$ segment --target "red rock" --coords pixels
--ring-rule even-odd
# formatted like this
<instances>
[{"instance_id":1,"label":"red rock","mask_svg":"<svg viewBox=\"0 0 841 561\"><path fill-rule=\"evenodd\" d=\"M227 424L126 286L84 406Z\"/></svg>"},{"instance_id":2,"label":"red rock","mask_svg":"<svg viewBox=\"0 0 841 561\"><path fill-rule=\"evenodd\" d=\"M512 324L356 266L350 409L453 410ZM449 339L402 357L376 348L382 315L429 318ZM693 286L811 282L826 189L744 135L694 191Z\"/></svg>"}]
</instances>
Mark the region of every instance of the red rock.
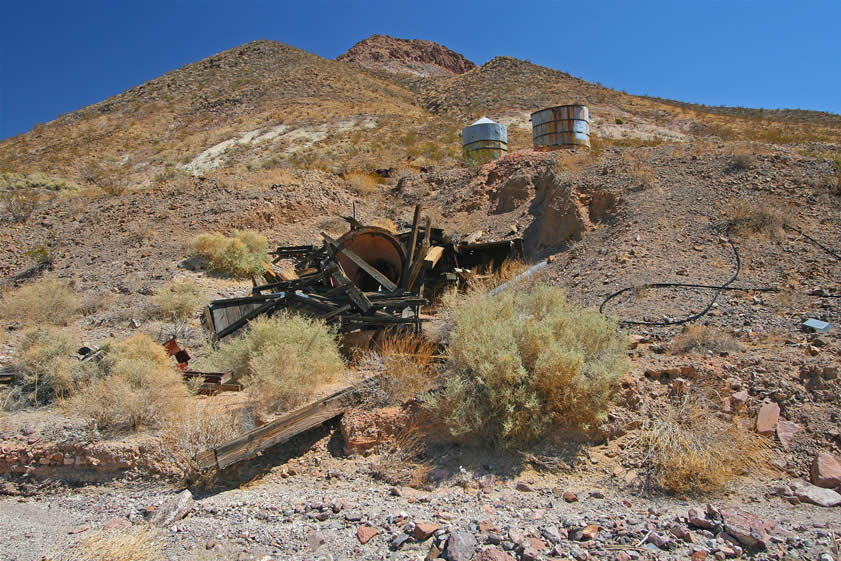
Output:
<instances>
[{"instance_id":1,"label":"red rock","mask_svg":"<svg viewBox=\"0 0 841 561\"><path fill-rule=\"evenodd\" d=\"M434 523L428 522L418 522L415 526L413 534L415 538L419 541L423 541L427 539L435 533L440 527Z\"/></svg>"},{"instance_id":2,"label":"red rock","mask_svg":"<svg viewBox=\"0 0 841 561\"><path fill-rule=\"evenodd\" d=\"M795 496L803 502L807 502L824 507L833 507L841 505L841 494L837 493L833 490L820 487L810 484L805 481L800 480L790 483Z\"/></svg>"},{"instance_id":3,"label":"red rock","mask_svg":"<svg viewBox=\"0 0 841 561\"><path fill-rule=\"evenodd\" d=\"M477 553L471 559L471 561L515 561L515 559L506 553L496 548L492 547L483 550Z\"/></svg>"},{"instance_id":4,"label":"red rock","mask_svg":"<svg viewBox=\"0 0 841 561\"><path fill-rule=\"evenodd\" d=\"M823 488L834 489L841 486L841 463L831 454L825 452L818 454L814 460L811 469L811 475L812 483Z\"/></svg>"},{"instance_id":5,"label":"red rock","mask_svg":"<svg viewBox=\"0 0 841 561\"><path fill-rule=\"evenodd\" d=\"M516 485L516 490L524 492L530 492L534 490L532 486L527 483L523 481L519 481Z\"/></svg>"},{"instance_id":6,"label":"red rock","mask_svg":"<svg viewBox=\"0 0 841 561\"><path fill-rule=\"evenodd\" d=\"M82 533L91 529L92 528L88 525L80 525L69 531L68 534L73 535L77 534Z\"/></svg>"},{"instance_id":7,"label":"red rock","mask_svg":"<svg viewBox=\"0 0 841 561\"><path fill-rule=\"evenodd\" d=\"M562 496L562 497L566 502L570 503L575 502L578 500L576 494L570 491L565 491Z\"/></svg>"},{"instance_id":8,"label":"red rock","mask_svg":"<svg viewBox=\"0 0 841 561\"><path fill-rule=\"evenodd\" d=\"M377 530L370 526L364 525L357 528L357 537L360 543L364 545L365 544L376 535L379 534Z\"/></svg>"},{"instance_id":9,"label":"red rock","mask_svg":"<svg viewBox=\"0 0 841 561\"><path fill-rule=\"evenodd\" d=\"M691 557L691 561L705 561L707 557L707 553L703 550L694 551Z\"/></svg>"},{"instance_id":10,"label":"red rock","mask_svg":"<svg viewBox=\"0 0 841 561\"><path fill-rule=\"evenodd\" d=\"M770 436L774 434L780 414L780 409L779 405L773 402L769 402L762 405L757 416L756 423L756 432L765 436Z\"/></svg>"},{"instance_id":11,"label":"red rock","mask_svg":"<svg viewBox=\"0 0 841 561\"><path fill-rule=\"evenodd\" d=\"M770 536L767 531L777 524L772 521L766 521L748 512L736 509L721 509L721 513L725 531L742 545L751 548L757 548L766 549L770 541Z\"/></svg>"},{"instance_id":12,"label":"red rock","mask_svg":"<svg viewBox=\"0 0 841 561\"><path fill-rule=\"evenodd\" d=\"M746 403L749 396L747 390L742 390L742 391L732 394L730 398L730 403L734 410L738 410L742 408Z\"/></svg>"},{"instance_id":13,"label":"red rock","mask_svg":"<svg viewBox=\"0 0 841 561\"><path fill-rule=\"evenodd\" d=\"M632 561L632 560L631 556L627 553L623 551L622 551L616 554L615 561Z\"/></svg>"},{"instance_id":14,"label":"red rock","mask_svg":"<svg viewBox=\"0 0 841 561\"><path fill-rule=\"evenodd\" d=\"M581 540L593 540L597 537L599 530L599 526L594 524L590 524L584 528L581 532Z\"/></svg>"},{"instance_id":15,"label":"red rock","mask_svg":"<svg viewBox=\"0 0 841 561\"><path fill-rule=\"evenodd\" d=\"M131 522L124 518L114 518L104 523L103 529L107 530L116 529L123 529L128 528L132 526Z\"/></svg>"},{"instance_id":16,"label":"red rock","mask_svg":"<svg viewBox=\"0 0 841 561\"><path fill-rule=\"evenodd\" d=\"M802 427L796 423L785 420L781 420L777 422L776 430L776 434L784 449L789 451L791 441L796 434L802 430Z\"/></svg>"},{"instance_id":17,"label":"red rock","mask_svg":"<svg viewBox=\"0 0 841 561\"><path fill-rule=\"evenodd\" d=\"M530 537L526 539L527 546L533 549L538 552L542 552L547 549L547 544L542 540L538 538Z\"/></svg>"}]
</instances>

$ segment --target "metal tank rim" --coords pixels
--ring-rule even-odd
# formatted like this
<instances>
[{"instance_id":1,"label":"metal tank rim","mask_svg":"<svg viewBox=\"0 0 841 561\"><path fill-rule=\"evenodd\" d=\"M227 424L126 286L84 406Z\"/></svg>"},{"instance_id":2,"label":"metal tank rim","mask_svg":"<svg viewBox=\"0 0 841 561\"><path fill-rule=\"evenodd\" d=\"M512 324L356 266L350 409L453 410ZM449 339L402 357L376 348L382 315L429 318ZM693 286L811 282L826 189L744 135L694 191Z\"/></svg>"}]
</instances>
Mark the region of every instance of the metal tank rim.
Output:
<instances>
[{"instance_id":1,"label":"metal tank rim","mask_svg":"<svg viewBox=\"0 0 841 561\"><path fill-rule=\"evenodd\" d=\"M574 103L570 104L563 104L555 106L546 107L535 111L529 114L531 118L536 114L544 111L560 109L564 108L577 107L584 107L589 109L589 105L582 103Z\"/></svg>"}]
</instances>

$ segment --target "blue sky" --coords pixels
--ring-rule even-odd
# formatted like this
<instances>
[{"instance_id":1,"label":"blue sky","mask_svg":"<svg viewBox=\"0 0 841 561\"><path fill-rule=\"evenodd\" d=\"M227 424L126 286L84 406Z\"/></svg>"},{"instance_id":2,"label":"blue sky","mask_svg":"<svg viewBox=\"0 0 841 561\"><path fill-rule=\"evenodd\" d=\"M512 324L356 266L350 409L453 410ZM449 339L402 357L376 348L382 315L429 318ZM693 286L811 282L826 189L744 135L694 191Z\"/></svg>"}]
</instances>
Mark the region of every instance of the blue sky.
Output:
<instances>
[{"instance_id":1,"label":"blue sky","mask_svg":"<svg viewBox=\"0 0 841 561\"><path fill-rule=\"evenodd\" d=\"M841 1L807 2L687 2L506 2L484 1L416 2L406 0L345 2L133 0L66 1L11 0L3 5L4 26L0 37L0 139L30 130L33 126L121 92L178 67L255 39L277 40L332 59L358 41L374 33L437 41L481 64L498 55L514 56L624 91L713 105L810 109L841 113Z\"/></svg>"}]
</instances>

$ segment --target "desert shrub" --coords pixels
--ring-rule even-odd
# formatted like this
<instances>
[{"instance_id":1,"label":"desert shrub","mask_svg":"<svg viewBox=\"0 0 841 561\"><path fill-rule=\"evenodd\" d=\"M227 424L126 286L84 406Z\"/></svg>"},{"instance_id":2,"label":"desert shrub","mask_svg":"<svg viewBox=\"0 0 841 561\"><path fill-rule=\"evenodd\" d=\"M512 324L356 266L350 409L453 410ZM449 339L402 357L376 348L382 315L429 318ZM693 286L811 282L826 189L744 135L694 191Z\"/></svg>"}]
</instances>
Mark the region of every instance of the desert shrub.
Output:
<instances>
[{"instance_id":1,"label":"desert shrub","mask_svg":"<svg viewBox=\"0 0 841 561\"><path fill-rule=\"evenodd\" d=\"M114 529L98 530L86 534L77 545L68 548L54 556L48 557L57 561L77 561L81 559L88 561L157 561L164 558L163 550L166 543L165 537L162 530L145 524L138 524L126 529Z\"/></svg>"},{"instance_id":2,"label":"desert shrub","mask_svg":"<svg viewBox=\"0 0 841 561\"><path fill-rule=\"evenodd\" d=\"M735 352L741 349L738 342L730 333L714 327L699 325L701 326L686 326L683 332L674 339L671 346L671 352L675 354L685 354L692 352L704 353L710 351L714 353L729 352Z\"/></svg>"},{"instance_id":3,"label":"desert shrub","mask_svg":"<svg viewBox=\"0 0 841 561\"><path fill-rule=\"evenodd\" d=\"M45 278L23 285L4 294L0 306L0 316L26 324L45 324L60 325L65 324L78 314L81 305L79 297L67 282L52 278Z\"/></svg>"},{"instance_id":4,"label":"desert shrub","mask_svg":"<svg viewBox=\"0 0 841 561\"><path fill-rule=\"evenodd\" d=\"M781 208L767 202L753 201L743 198L731 201L728 205L726 211L730 231L738 235L759 235L771 238L778 238L783 236L785 227L788 223L786 216Z\"/></svg>"},{"instance_id":5,"label":"desert shrub","mask_svg":"<svg viewBox=\"0 0 841 561\"><path fill-rule=\"evenodd\" d=\"M652 487L679 494L695 494L719 491L738 476L748 472L764 468L767 460L767 448L761 437L730 421L720 418L704 397L697 394L688 393L669 402L660 404L652 411L641 430L639 444L643 453L642 463L647 471L647 483Z\"/></svg>"},{"instance_id":6,"label":"desert shrub","mask_svg":"<svg viewBox=\"0 0 841 561\"><path fill-rule=\"evenodd\" d=\"M195 479L199 472L194 458L199 453L218 446L234 438L253 427L249 417L239 410L230 411L211 398L207 399L185 401L182 406L170 412L163 424L164 428L162 436L165 448L178 466L182 469L184 477L188 479Z\"/></svg>"},{"instance_id":7,"label":"desert shrub","mask_svg":"<svg viewBox=\"0 0 841 561\"><path fill-rule=\"evenodd\" d=\"M364 172L352 171L345 174L345 180L349 183L352 190L357 194L361 196L371 195L377 192L380 181L380 177L375 174Z\"/></svg>"},{"instance_id":8,"label":"desert shrub","mask_svg":"<svg viewBox=\"0 0 841 561\"><path fill-rule=\"evenodd\" d=\"M77 339L61 329L48 326L40 326L24 331L14 365L21 377L20 382L15 388L7 405L37 405L71 396L77 391L91 374L89 366L79 361L75 356L76 352L80 345Z\"/></svg>"},{"instance_id":9,"label":"desert shrub","mask_svg":"<svg viewBox=\"0 0 841 561\"><path fill-rule=\"evenodd\" d=\"M391 485L407 486L415 488L423 488L428 481L432 466L426 455L423 432L411 426L381 447L370 463L372 476Z\"/></svg>"},{"instance_id":10,"label":"desert shrub","mask_svg":"<svg viewBox=\"0 0 841 561\"><path fill-rule=\"evenodd\" d=\"M631 177L634 184L639 187L644 188L650 188L656 186L658 182L655 174L652 168L644 163L635 167L631 172Z\"/></svg>"},{"instance_id":11,"label":"desert shrub","mask_svg":"<svg viewBox=\"0 0 841 561\"><path fill-rule=\"evenodd\" d=\"M209 269L214 272L241 278L259 274L262 270L262 262L267 260L267 242L264 236L252 231L233 230L230 237L217 233L208 233L197 236L192 243L193 251L201 257Z\"/></svg>"},{"instance_id":12,"label":"desert shrub","mask_svg":"<svg viewBox=\"0 0 841 561\"><path fill-rule=\"evenodd\" d=\"M837 196L841 196L841 157L837 157L831 160L832 176L828 182L828 187L831 193Z\"/></svg>"},{"instance_id":13,"label":"desert shrub","mask_svg":"<svg viewBox=\"0 0 841 561\"><path fill-rule=\"evenodd\" d=\"M178 280L167 283L152 297L152 304L155 315L164 320L170 319L173 315L179 319L185 320L191 318L200 304L202 299L201 288L196 284L188 280Z\"/></svg>"},{"instance_id":14,"label":"desert shrub","mask_svg":"<svg viewBox=\"0 0 841 561\"><path fill-rule=\"evenodd\" d=\"M382 407L400 405L431 389L437 382L434 366L434 362L438 347L423 336L406 333L393 333L387 335L378 343L373 351L367 352L360 357L359 368L377 375L373 382L367 385L363 397L364 403L370 407Z\"/></svg>"},{"instance_id":15,"label":"desert shrub","mask_svg":"<svg viewBox=\"0 0 841 561\"><path fill-rule=\"evenodd\" d=\"M21 223L25 223L35 211L38 207L42 198L40 194L37 190L30 188L17 188L15 189L7 189L0 191L0 200L13 221Z\"/></svg>"},{"instance_id":16,"label":"desert shrub","mask_svg":"<svg viewBox=\"0 0 841 561\"><path fill-rule=\"evenodd\" d=\"M180 401L189 394L181 374L176 369L163 347L146 334L137 334L106 347L101 375L89 383L72 398L65 403L70 410L90 417L100 429L111 431L130 430L159 427L170 412L178 408Z\"/></svg>"},{"instance_id":17,"label":"desert shrub","mask_svg":"<svg viewBox=\"0 0 841 561\"><path fill-rule=\"evenodd\" d=\"M601 420L611 400L619 380L629 369L626 339L618 334L615 322L593 311L580 309L568 303L563 291L555 287L540 286L512 288L492 296L476 292L461 298L451 295L446 300L452 323L449 339L448 377L442 391L427 397L427 405L443 419L454 436L473 435L504 446L518 445L539 438L551 426L590 428Z\"/></svg>"},{"instance_id":18,"label":"desert shrub","mask_svg":"<svg viewBox=\"0 0 841 561\"><path fill-rule=\"evenodd\" d=\"M731 168L738 170L745 170L752 169L756 164L756 159L754 155L747 151L737 151L732 155L731 162Z\"/></svg>"},{"instance_id":19,"label":"desert shrub","mask_svg":"<svg viewBox=\"0 0 841 561\"><path fill-rule=\"evenodd\" d=\"M250 322L246 332L228 342L222 344L206 360L219 369L232 372L235 379L242 382L248 389L257 407L270 411L290 407L305 401L318 385L335 380L344 369L344 364L340 356L335 333L323 322L292 314L282 314L277 316L257 318Z\"/></svg>"}]
</instances>

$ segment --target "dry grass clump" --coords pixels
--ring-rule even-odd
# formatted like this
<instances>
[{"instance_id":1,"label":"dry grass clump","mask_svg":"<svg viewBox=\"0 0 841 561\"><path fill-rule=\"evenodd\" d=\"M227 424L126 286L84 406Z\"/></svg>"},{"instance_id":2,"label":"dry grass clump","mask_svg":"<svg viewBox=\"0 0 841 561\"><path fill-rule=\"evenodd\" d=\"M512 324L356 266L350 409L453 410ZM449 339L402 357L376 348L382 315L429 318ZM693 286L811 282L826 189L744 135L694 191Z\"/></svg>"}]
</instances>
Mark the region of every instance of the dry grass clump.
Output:
<instances>
[{"instance_id":1,"label":"dry grass clump","mask_svg":"<svg viewBox=\"0 0 841 561\"><path fill-rule=\"evenodd\" d=\"M371 463L373 477L392 485L407 486L415 488L422 488L429 480L429 475L432 469L430 461L425 458L425 449L423 433L413 427L409 427L392 441L383 446Z\"/></svg>"},{"instance_id":2,"label":"dry grass clump","mask_svg":"<svg viewBox=\"0 0 841 561\"><path fill-rule=\"evenodd\" d=\"M378 175L371 173L356 171L352 171L345 174L344 178L349 183L352 190L357 194L361 196L366 196L371 195L377 192L381 179Z\"/></svg>"},{"instance_id":3,"label":"dry grass clump","mask_svg":"<svg viewBox=\"0 0 841 561\"><path fill-rule=\"evenodd\" d=\"M79 343L77 339L66 332L57 328L48 326L40 326L24 331L14 366L21 376L20 383L13 388L6 401L5 406L36 405L71 396L77 392L91 373L89 366L79 361L75 356Z\"/></svg>"},{"instance_id":4,"label":"dry grass clump","mask_svg":"<svg viewBox=\"0 0 841 561\"><path fill-rule=\"evenodd\" d=\"M738 150L732 155L731 164L732 169L739 170L745 170L752 169L756 164L756 159L753 153L743 150Z\"/></svg>"},{"instance_id":5,"label":"dry grass clump","mask_svg":"<svg viewBox=\"0 0 841 561\"><path fill-rule=\"evenodd\" d=\"M777 206L764 202L750 200L746 198L740 198L730 202L726 209L730 231L738 235L758 235L770 238L781 238L784 234L784 227L788 224L788 220L783 210Z\"/></svg>"},{"instance_id":6,"label":"dry grass clump","mask_svg":"<svg viewBox=\"0 0 841 561\"><path fill-rule=\"evenodd\" d=\"M593 311L580 309L567 302L564 292L556 287L540 285L513 288L492 296L476 292L463 297L452 295L445 298L452 324L449 340L448 377L442 391L427 397L427 406L440 416L454 436L475 435L497 445L511 446L526 443L539 437L551 426L591 428L603 417L620 379L629 369L626 339L618 333L616 323Z\"/></svg>"},{"instance_id":7,"label":"dry grass clump","mask_svg":"<svg viewBox=\"0 0 841 561\"><path fill-rule=\"evenodd\" d=\"M76 547L67 549L54 558L61 561L77 561L81 559L85 561L158 561L164 558L164 548L165 542L162 530L143 524L139 524L126 529L98 530L86 535Z\"/></svg>"},{"instance_id":8,"label":"dry grass clump","mask_svg":"<svg viewBox=\"0 0 841 561\"><path fill-rule=\"evenodd\" d=\"M715 411L704 398L697 395L687 394L676 401L659 405L641 429L639 444L644 453L642 465L646 466L649 485L675 494L695 494L719 491L737 477L751 471L765 469L768 457L768 449L760 436L739 426L735 423L718 417Z\"/></svg>"},{"instance_id":9,"label":"dry grass clump","mask_svg":"<svg viewBox=\"0 0 841 561\"><path fill-rule=\"evenodd\" d=\"M671 353L676 354L686 354L692 352L702 353L711 352L718 354L724 352L736 352L740 350L740 346L737 340L730 333L714 327L700 325L698 326L686 326L683 332L674 339L671 345Z\"/></svg>"},{"instance_id":10,"label":"dry grass clump","mask_svg":"<svg viewBox=\"0 0 841 561\"><path fill-rule=\"evenodd\" d=\"M186 384L161 345L145 334L136 334L107 347L101 374L65 403L69 410L90 417L100 429L111 431L136 430L159 427L170 412L176 410L181 400L189 394Z\"/></svg>"},{"instance_id":11,"label":"dry grass clump","mask_svg":"<svg viewBox=\"0 0 841 561\"><path fill-rule=\"evenodd\" d=\"M633 169L630 174L633 182L637 187L647 189L656 186L658 183L656 176L652 168L645 164L641 164Z\"/></svg>"},{"instance_id":12,"label":"dry grass clump","mask_svg":"<svg viewBox=\"0 0 841 561\"><path fill-rule=\"evenodd\" d=\"M437 382L434 365L438 347L424 336L407 333L392 333L384 337L377 345L375 349L362 355L359 362L359 368L379 375L371 384L367 385L363 401L368 407L384 407L402 404L431 389Z\"/></svg>"},{"instance_id":13,"label":"dry grass clump","mask_svg":"<svg viewBox=\"0 0 841 561\"><path fill-rule=\"evenodd\" d=\"M262 269L262 262L267 260L267 242L265 237L253 231L247 231L233 230L230 237L217 233L208 233L197 236L192 243L192 250L200 256L211 271L221 274L242 278L261 273Z\"/></svg>"},{"instance_id":14,"label":"dry grass clump","mask_svg":"<svg viewBox=\"0 0 841 561\"><path fill-rule=\"evenodd\" d=\"M37 190L30 188L16 188L14 189L7 189L0 191L0 200L11 218L14 222L25 223L29 218L33 214L40 204L42 197Z\"/></svg>"},{"instance_id":15,"label":"dry grass clump","mask_svg":"<svg viewBox=\"0 0 841 561\"><path fill-rule=\"evenodd\" d=\"M216 447L234 438L253 427L249 417L239 410L230 411L212 398L196 400L186 400L176 409L170 412L164 423L163 440L165 448L182 470L186 479L193 479L198 473L198 467L194 457L199 453Z\"/></svg>"},{"instance_id":16,"label":"dry grass clump","mask_svg":"<svg viewBox=\"0 0 841 561\"><path fill-rule=\"evenodd\" d=\"M10 320L15 320L25 324L40 324L65 325L79 312L81 304L79 297L67 282L58 279L47 277L21 286L4 294L0 306L0 316Z\"/></svg>"},{"instance_id":17,"label":"dry grass clump","mask_svg":"<svg viewBox=\"0 0 841 561\"><path fill-rule=\"evenodd\" d=\"M251 321L246 332L223 344L206 359L209 363L222 370L233 372L234 378L247 386L256 407L269 411L289 408L308 399L319 385L336 380L346 367L340 355L335 333L323 322L292 314L281 314L273 317L260 317Z\"/></svg>"},{"instance_id":18,"label":"dry grass clump","mask_svg":"<svg viewBox=\"0 0 841 561\"><path fill-rule=\"evenodd\" d=\"M202 301L202 294L201 287L189 280L174 280L163 286L152 298L152 305L156 316L164 320L170 319L173 315L177 318L183 320L191 318Z\"/></svg>"}]
</instances>

